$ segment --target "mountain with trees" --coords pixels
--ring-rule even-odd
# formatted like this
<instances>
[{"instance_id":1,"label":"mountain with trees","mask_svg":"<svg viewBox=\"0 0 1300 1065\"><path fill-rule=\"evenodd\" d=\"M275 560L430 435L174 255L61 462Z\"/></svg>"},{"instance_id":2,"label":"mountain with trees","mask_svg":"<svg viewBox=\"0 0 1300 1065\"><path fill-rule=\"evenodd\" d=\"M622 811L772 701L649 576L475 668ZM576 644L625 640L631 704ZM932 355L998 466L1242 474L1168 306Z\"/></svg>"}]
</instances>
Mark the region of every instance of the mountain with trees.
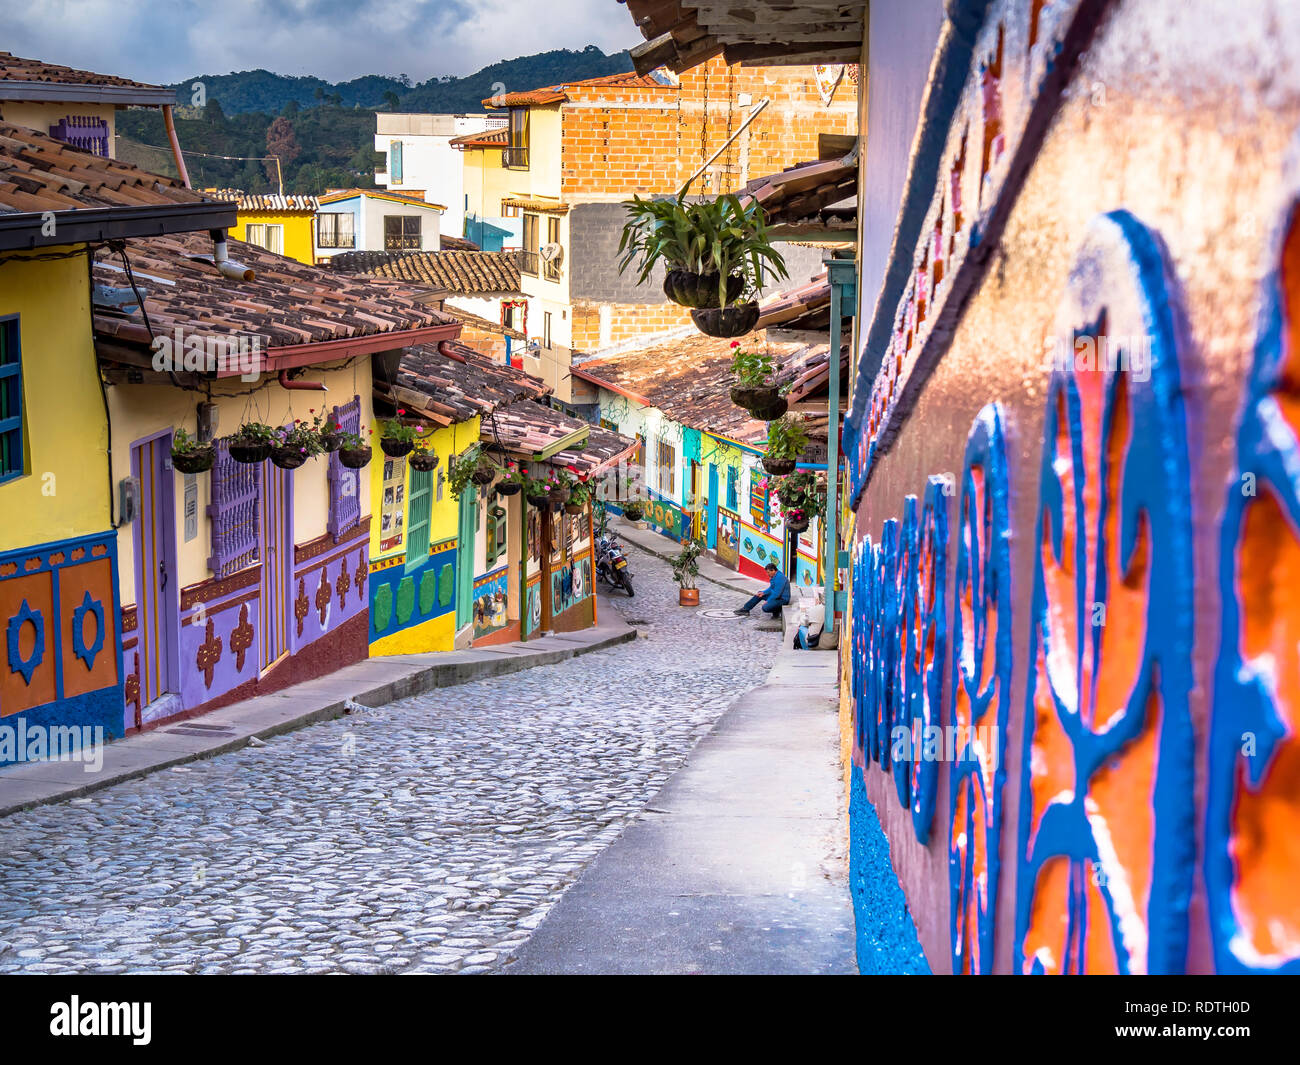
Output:
<instances>
[{"instance_id":1,"label":"mountain with trees","mask_svg":"<svg viewBox=\"0 0 1300 1065\"><path fill-rule=\"evenodd\" d=\"M632 70L627 52L607 54L594 45L579 51L559 50L498 62L466 77L433 77L417 85L407 76L366 75L340 84L309 76L295 77L259 70L221 75L202 75L177 83L176 127L193 185L198 188L239 188L249 192L277 191L277 158L285 192L318 195L330 188L374 187L373 173L384 157L373 150L377 111L453 113L482 111L482 100L499 91L519 91ZM118 114L116 125L118 157L156 172L177 176L159 110L134 107Z\"/></svg>"}]
</instances>

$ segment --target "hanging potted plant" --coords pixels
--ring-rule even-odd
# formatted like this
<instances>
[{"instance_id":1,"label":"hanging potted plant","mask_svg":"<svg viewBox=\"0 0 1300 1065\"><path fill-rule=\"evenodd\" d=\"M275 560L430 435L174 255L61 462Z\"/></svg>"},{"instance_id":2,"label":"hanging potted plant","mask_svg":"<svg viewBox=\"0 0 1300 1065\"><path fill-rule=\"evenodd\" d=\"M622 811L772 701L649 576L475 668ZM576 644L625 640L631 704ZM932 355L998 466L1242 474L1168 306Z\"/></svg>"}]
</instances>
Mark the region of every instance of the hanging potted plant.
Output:
<instances>
[{"instance_id":1,"label":"hanging potted plant","mask_svg":"<svg viewBox=\"0 0 1300 1065\"><path fill-rule=\"evenodd\" d=\"M696 539L683 540L681 552L671 562L673 576L679 585L679 606L699 606L699 593L696 583L699 572L698 560L703 548L702 543Z\"/></svg>"},{"instance_id":2,"label":"hanging potted plant","mask_svg":"<svg viewBox=\"0 0 1300 1065\"><path fill-rule=\"evenodd\" d=\"M474 443L449 462L449 487L454 497L459 499L470 483L486 485L491 483L499 469L483 451L479 443Z\"/></svg>"},{"instance_id":3,"label":"hanging potted plant","mask_svg":"<svg viewBox=\"0 0 1300 1065\"><path fill-rule=\"evenodd\" d=\"M292 470L301 467L309 457L322 453L323 449L319 436L310 426L299 419L295 419L292 425L277 428L270 452L271 461L279 468Z\"/></svg>"},{"instance_id":4,"label":"hanging potted plant","mask_svg":"<svg viewBox=\"0 0 1300 1065\"><path fill-rule=\"evenodd\" d=\"M824 514L826 502L826 485L820 476L810 471L801 471L783 477L775 478L771 489L780 503L783 522L790 532L799 533L807 529L813 517L820 517Z\"/></svg>"},{"instance_id":5,"label":"hanging potted plant","mask_svg":"<svg viewBox=\"0 0 1300 1065\"><path fill-rule=\"evenodd\" d=\"M686 307L701 310L701 316L691 313L701 331L716 336L734 336L751 330L758 317L757 303L742 300L746 293L761 291L767 273L779 279L788 276L782 255L773 247L763 207L732 194L694 203L686 203L685 187L675 199L646 200L636 196L624 205L629 216L622 233L619 254L623 256L620 273L637 264L639 284L644 283L658 263L667 268L663 288L668 298ZM736 332L713 332L719 328L731 328Z\"/></svg>"},{"instance_id":6,"label":"hanging potted plant","mask_svg":"<svg viewBox=\"0 0 1300 1065\"><path fill-rule=\"evenodd\" d=\"M798 456L802 454L809 444L809 437L800 418L793 415L787 415L780 419L769 423L767 447L762 459L762 465L769 474L778 475L788 475L796 470Z\"/></svg>"},{"instance_id":7,"label":"hanging potted plant","mask_svg":"<svg viewBox=\"0 0 1300 1065\"><path fill-rule=\"evenodd\" d=\"M539 509L547 508L551 505L545 482L537 479L529 479L524 486L525 495L529 504Z\"/></svg>"},{"instance_id":8,"label":"hanging potted plant","mask_svg":"<svg viewBox=\"0 0 1300 1065\"><path fill-rule=\"evenodd\" d=\"M322 453L334 453L341 447L344 431L331 414L327 415L323 410L319 412L311 408L308 412L314 416L310 425L319 437Z\"/></svg>"},{"instance_id":9,"label":"hanging potted plant","mask_svg":"<svg viewBox=\"0 0 1300 1065\"><path fill-rule=\"evenodd\" d=\"M566 471L552 467L548 471L544 482L549 502L556 506L561 506L569 501L574 482L574 478Z\"/></svg>"},{"instance_id":10,"label":"hanging potted plant","mask_svg":"<svg viewBox=\"0 0 1300 1065\"><path fill-rule=\"evenodd\" d=\"M737 340L730 344L734 354L730 370L734 383L730 390L730 397L736 405L748 410L761 420L770 421L781 418L787 411L788 405L774 379L774 364L772 356L765 352L752 352L744 350Z\"/></svg>"},{"instance_id":11,"label":"hanging potted plant","mask_svg":"<svg viewBox=\"0 0 1300 1065\"><path fill-rule=\"evenodd\" d=\"M633 499L626 502L622 505L623 516L628 520L634 522L641 522L644 517L644 506L642 501Z\"/></svg>"},{"instance_id":12,"label":"hanging potted plant","mask_svg":"<svg viewBox=\"0 0 1300 1065\"><path fill-rule=\"evenodd\" d=\"M509 461L506 465L504 478L497 483L495 491L498 496L507 497L520 493L528 483L530 479L526 471L513 461Z\"/></svg>"},{"instance_id":13,"label":"hanging potted plant","mask_svg":"<svg viewBox=\"0 0 1300 1065\"><path fill-rule=\"evenodd\" d=\"M246 464L254 464L259 463L267 458L277 437L276 430L270 426L262 423L251 422L241 425L228 439L228 452L234 461Z\"/></svg>"},{"instance_id":14,"label":"hanging potted plant","mask_svg":"<svg viewBox=\"0 0 1300 1065\"><path fill-rule=\"evenodd\" d=\"M571 514L581 514L585 512L586 508L592 497L592 486L579 477L572 486L568 502L564 504L564 512Z\"/></svg>"},{"instance_id":15,"label":"hanging potted plant","mask_svg":"<svg viewBox=\"0 0 1300 1065\"><path fill-rule=\"evenodd\" d=\"M425 441L416 440L414 450L409 454L408 463L412 469L421 472L430 472L437 468L439 461L439 457L434 449Z\"/></svg>"},{"instance_id":16,"label":"hanging potted plant","mask_svg":"<svg viewBox=\"0 0 1300 1065\"><path fill-rule=\"evenodd\" d=\"M372 457L372 449L358 433L344 432L340 434L340 446L338 450L338 455L341 465L350 469L359 469L365 467L370 461Z\"/></svg>"},{"instance_id":17,"label":"hanging potted plant","mask_svg":"<svg viewBox=\"0 0 1300 1065\"><path fill-rule=\"evenodd\" d=\"M380 445L385 454L391 457L405 457L415 448L417 435L425 430L423 426L404 423L401 416L407 414L404 408L398 408L396 417L380 420Z\"/></svg>"},{"instance_id":18,"label":"hanging potted plant","mask_svg":"<svg viewBox=\"0 0 1300 1065\"><path fill-rule=\"evenodd\" d=\"M190 436L184 428L178 428L173 437L171 453L173 468L185 474L195 474L210 470L215 463L216 451L212 443L202 443L195 438Z\"/></svg>"}]
</instances>

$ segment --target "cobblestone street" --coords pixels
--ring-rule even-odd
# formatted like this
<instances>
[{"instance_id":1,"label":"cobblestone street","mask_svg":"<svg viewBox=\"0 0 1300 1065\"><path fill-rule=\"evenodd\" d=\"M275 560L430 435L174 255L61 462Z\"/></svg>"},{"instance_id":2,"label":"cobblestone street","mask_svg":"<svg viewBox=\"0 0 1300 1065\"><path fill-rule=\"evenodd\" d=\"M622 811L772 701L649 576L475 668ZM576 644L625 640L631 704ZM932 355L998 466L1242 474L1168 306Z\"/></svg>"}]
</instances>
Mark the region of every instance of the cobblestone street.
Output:
<instances>
[{"instance_id":1,"label":"cobblestone street","mask_svg":"<svg viewBox=\"0 0 1300 1065\"><path fill-rule=\"evenodd\" d=\"M779 645L779 634L755 631L753 621L711 620L679 607L667 564L629 546L638 595L613 603L644 634L639 640L565 662L433 692L99 791L90 797L27 811L0 821L0 972L487 972L502 966L579 874L651 798L738 694L760 682ZM732 607L734 596L703 582L703 607Z\"/></svg>"}]
</instances>

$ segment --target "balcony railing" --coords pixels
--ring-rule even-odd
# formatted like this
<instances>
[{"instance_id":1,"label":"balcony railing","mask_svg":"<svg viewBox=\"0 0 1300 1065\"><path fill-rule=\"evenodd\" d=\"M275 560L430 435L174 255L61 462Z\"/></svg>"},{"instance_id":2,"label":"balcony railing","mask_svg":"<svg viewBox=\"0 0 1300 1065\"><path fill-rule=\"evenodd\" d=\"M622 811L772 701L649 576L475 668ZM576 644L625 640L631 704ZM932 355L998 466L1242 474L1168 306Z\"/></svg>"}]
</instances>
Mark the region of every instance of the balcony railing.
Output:
<instances>
[{"instance_id":1,"label":"balcony railing","mask_svg":"<svg viewBox=\"0 0 1300 1065\"><path fill-rule=\"evenodd\" d=\"M521 272L533 276L539 276L540 256L538 252L524 250L519 253L519 264Z\"/></svg>"}]
</instances>

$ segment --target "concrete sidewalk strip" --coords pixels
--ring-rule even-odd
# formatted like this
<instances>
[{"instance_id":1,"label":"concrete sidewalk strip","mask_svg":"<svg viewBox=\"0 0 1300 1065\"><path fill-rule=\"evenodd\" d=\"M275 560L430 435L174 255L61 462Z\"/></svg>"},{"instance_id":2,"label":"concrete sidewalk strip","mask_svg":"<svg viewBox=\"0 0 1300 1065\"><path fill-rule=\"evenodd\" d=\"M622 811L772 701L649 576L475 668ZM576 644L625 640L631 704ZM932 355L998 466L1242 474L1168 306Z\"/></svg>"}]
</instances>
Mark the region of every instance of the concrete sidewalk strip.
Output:
<instances>
[{"instance_id":1,"label":"concrete sidewalk strip","mask_svg":"<svg viewBox=\"0 0 1300 1065\"><path fill-rule=\"evenodd\" d=\"M851 974L856 972L854 924L844 852L842 778L838 761L837 656L784 649L764 682L738 699L624 833L601 854L553 908L505 971L510 974L801 973ZM780 678L797 674L801 682L790 685ZM812 656L817 668L800 668Z\"/></svg>"},{"instance_id":2,"label":"concrete sidewalk strip","mask_svg":"<svg viewBox=\"0 0 1300 1065\"><path fill-rule=\"evenodd\" d=\"M636 639L637 633L610 604L598 603L600 625L580 633L547 636L536 640L460 651L366 659L322 677L225 707L192 719L180 719L105 745L100 752L104 760L98 770L87 772L88 763L77 761L37 762L0 768L0 817L43 804L68 800L124 781L245 747L252 738L264 739L346 714L349 703L375 707L433 690L554 663Z\"/></svg>"}]
</instances>

